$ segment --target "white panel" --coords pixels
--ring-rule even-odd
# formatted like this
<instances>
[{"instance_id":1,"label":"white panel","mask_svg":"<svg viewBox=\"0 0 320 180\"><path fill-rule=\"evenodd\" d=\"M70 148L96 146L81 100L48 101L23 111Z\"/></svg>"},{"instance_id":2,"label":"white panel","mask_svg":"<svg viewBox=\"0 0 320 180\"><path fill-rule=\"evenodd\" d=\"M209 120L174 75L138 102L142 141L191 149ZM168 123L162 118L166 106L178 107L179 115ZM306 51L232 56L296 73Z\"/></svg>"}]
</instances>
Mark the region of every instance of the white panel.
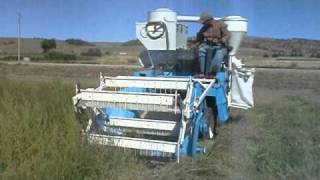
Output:
<instances>
[{"instance_id":1,"label":"white panel","mask_svg":"<svg viewBox=\"0 0 320 180\"><path fill-rule=\"evenodd\" d=\"M136 36L139 41L143 44L146 49L151 50L167 50L167 47L165 35L164 36L160 38L155 40L151 39L147 36L147 34L145 30L146 22L138 22L140 23L136 23ZM175 48L173 49L169 49L171 50L175 50Z\"/></svg>"},{"instance_id":2,"label":"white panel","mask_svg":"<svg viewBox=\"0 0 320 180\"><path fill-rule=\"evenodd\" d=\"M223 21L228 25L228 30L231 31L236 31L247 32L247 28L248 24L247 19L244 18L240 16L228 16L224 18L223 17Z\"/></svg>"},{"instance_id":3,"label":"white panel","mask_svg":"<svg viewBox=\"0 0 320 180\"><path fill-rule=\"evenodd\" d=\"M134 128L147 129L162 130L169 131L173 131L176 125L176 122L174 121L155 120L146 119L128 118L111 118L109 119L109 123L108 125L112 126L125 127Z\"/></svg>"},{"instance_id":4,"label":"white panel","mask_svg":"<svg viewBox=\"0 0 320 180\"><path fill-rule=\"evenodd\" d=\"M175 97L174 95L169 94L165 94L143 93L132 93L118 92L104 91L100 91L80 90L82 91L75 96L80 100L89 101L115 102L116 103L129 103L142 104L146 104L165 105L170 106L174 105Z\"/></svg>"},{"instance_id":5,"label":"white panel","mask_svg":"<svg viewBox=\"0 0 320 180\"><path fill-rule=\"evenodd\" d=\"M200 19L200 17L198 16L177 16L177 21L182 22L198 22Z\"/></svg>"},{"instance_id":6,"label":"white panel","mask_svg":"<svg viewBox=\"0 0 320 180\"><path fill-rule=\"evenodd\" d=\"M138 78L130 77L132 78L120 77L115 77L117 78L111 77L104 77L104 86L107 87L138 87L142 88L161 89L169 89L182 90L186 90L188 86L189 80L190 79L179 79L171 80L171 78L164 78L160 79L150 78L142 78L136 77Z\"/></svg>"},{"instance_id":7,"label":"white panel","mask_svg":"<svg viewBox=\"0 0 320 180\"><path fill-rule=\"evenodd\" d=\"M95 134L87 134L89 142L104 145L116 146L120 147L136 149L145 150L152 150L170 153L175 153L178 143L174 142L163 141L153 140L134 138L115 136L110 136Z\"/></svg>"}]
</instances>

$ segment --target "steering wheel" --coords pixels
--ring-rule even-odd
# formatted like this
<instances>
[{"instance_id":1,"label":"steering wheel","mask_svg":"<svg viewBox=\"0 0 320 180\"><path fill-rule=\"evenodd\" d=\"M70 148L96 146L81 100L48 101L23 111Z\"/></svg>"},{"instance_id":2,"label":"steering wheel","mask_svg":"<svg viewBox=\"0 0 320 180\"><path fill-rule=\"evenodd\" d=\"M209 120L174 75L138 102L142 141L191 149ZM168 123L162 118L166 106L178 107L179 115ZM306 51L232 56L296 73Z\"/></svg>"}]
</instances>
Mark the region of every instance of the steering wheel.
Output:
<instances>
[{"instance_id":1,"label":"steering wheel","mask_svg":"<svg viewBox=\"0 0 320 180\"><path fill-rule=\"evenodd\" d=\"M145 29L146 32L148 37L153 40L161 38L167 31L167 28L165 23L163 22L150 22L146 24Z\"/></svg>"}]
</instances>

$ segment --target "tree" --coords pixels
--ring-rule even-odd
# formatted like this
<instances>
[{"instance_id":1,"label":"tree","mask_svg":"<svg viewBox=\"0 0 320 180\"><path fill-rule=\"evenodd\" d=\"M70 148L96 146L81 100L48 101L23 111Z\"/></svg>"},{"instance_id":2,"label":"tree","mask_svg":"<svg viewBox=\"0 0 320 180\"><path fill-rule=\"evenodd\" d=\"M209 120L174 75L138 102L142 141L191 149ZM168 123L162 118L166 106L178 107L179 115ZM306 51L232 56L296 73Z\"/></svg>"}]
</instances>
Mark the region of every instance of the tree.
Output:
<instances>
[{"instance_id":1,"label":"tree","mask_svg":"<svg viewBox=\"0 0 320 180\"><path fill-rule=\"evenodd\" d=\"M66 39L65 42L67 42L69 44L79 46L95 46L95 45L86 41L79 39L74 39L70 38L72 39Z\"/></svg>"},{"instance_id":2,"label":"tree","mask_svg":"<svg viewBox=\"0 0 320 180\"><path fill-rule=\"evenodd\" d=\"M44 53L45 51L45 53L49 51L51 49L57 48L56 47L56 41L53 39L45 39L41 41L41 46L43 50Z\"/></svg>"}]
</instances>

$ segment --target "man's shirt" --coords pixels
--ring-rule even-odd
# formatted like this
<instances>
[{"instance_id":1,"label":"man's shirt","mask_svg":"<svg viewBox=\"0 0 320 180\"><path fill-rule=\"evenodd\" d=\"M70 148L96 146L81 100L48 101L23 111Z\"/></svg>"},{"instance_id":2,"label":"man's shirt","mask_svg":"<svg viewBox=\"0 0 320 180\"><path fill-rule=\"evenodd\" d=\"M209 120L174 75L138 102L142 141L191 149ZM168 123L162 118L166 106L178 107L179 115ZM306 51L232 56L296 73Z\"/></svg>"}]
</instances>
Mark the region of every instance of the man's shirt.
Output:
<instances>
[{"instance_id":1,"label":"man's shirt","mask_svg":"<svg viewBox=\"0 0 320 180\"><path fill-rule=\"evenodd\" d=\"M227 25L221 20L210 20L208 24L204 25L200 30L200 31L197 36L197 40L201 42L206 41L208 41L216 43L222 43L226 45L228 45L228 41L230 37L230 34L227 28Z\"/></svg>"}]
</instances>

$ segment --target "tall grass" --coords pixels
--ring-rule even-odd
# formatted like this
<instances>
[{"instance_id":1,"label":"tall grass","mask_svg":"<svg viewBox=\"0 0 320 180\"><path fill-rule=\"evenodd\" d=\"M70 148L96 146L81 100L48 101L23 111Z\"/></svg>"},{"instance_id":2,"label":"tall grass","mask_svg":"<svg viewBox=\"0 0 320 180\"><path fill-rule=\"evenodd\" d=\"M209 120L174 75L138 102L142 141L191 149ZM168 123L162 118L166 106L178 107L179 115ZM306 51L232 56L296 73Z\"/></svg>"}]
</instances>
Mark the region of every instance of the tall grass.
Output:
<instances>
[{"instance_id":1,"label":"tall grass","mask_svg":"<svg viewBox=\"0 0 320 180\"><path fill-rule=\"evenodd\" d=\"M82 123L77 120L73 112L71 98L74 92L73 87L57 83L30 83L7 80L2 78L0 82L0 179L229 179L243 175L260 179L320 179L320 107L300 100L278 104L260 106L247 113L241 113L242 119L219 127L219 135L214 144L207 154L200 156L195 162L188 158L183 158L180 164L170 163L158 168L148 169L144 163L129 152L122 149L90 145L81 136ZM239 147L233 143L243 139L244 146ZM239 157L234 148L243 148ZM251 132L234 131L237 127ZM250 129L242 128L247 125L251 125ZM243 134L239 137L234 133Z\"/></svg>"},{"instance_id":2,"label":"tall grass","mask_svg":"<svg viewBox=\"0 0 320 180\"><path fill-rule=\"evenodd\" d=\"M132 154L125 153L120 149L112 149L99 146L88 145L81 136L81 125L75 118L73 111L71 99L74 92L71 87L57 83L36 83L14 82L4 79L0 79L0 179L128 179L137 178L144 167Z\"/></svg>"},{"instance_id":3,"label":"tall grass","mask_svg":"<svg viewBox=\"0 0 320 180\"><path fill-rule=\"evenodd\" d=\"M281 104L272 106L265 106L262 108L257 109L254 117L257 124L258 143L254 147L252 154L253 161L258 171L267 179L320 179L320 110L320 106L314 105L299 101L295 101L285 105Z\"/></svg>"}]
</instances>

